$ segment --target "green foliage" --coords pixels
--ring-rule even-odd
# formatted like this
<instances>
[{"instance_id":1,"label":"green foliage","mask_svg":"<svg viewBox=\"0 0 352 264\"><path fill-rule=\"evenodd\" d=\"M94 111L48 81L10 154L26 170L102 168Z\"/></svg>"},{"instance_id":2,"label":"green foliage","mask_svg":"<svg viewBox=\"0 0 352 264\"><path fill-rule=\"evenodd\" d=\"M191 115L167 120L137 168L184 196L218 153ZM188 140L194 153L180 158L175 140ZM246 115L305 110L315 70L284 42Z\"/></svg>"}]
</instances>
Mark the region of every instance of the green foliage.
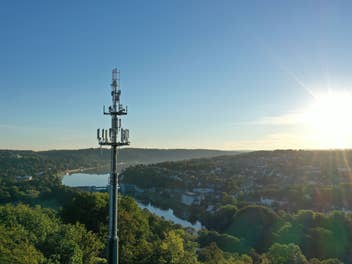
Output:
<instances>
[{"instance_id":1,"label":"green foliage","mask_svg":"<svg viewBox=\"0 0 352 264\"><path fill-rule=\"evenodd\" d=\"M199 234L198 240L201 247L203 247L207 246L213 242L215 242L219 248L223 251L231 252L233 253L238 252L242 252L242 247L240 239L236 237L226 234L222 234L215 231L207 231L203 230Z\"/></svg>"},{"instance_id":2,"label":"green foliage","mask_svg":"<svg viewBox=\"0 0 352 264\"><path fill-rule=\"evenodd\" d=\"M38 206L34 208L21 204L14 206L8 205L4 206L0 206L0 230L2 234L1 255L9 259L10 263L42 263L44 259L46 262L51 263L94 264L96 258L104 247L95 234L89 232L81 225L64 225L53 211L48 209L43 209ZM18 258L18 260L11 262L11 252L17 254L12 258ZM23 249L22 253L16 252Z\"/></svg>"},{"instance_id":3,"label":"green foliage","mask_svg":"<svg viewBox=\"0 0 352 264\"><path fill-rule=\"evenodd\" d=\"M164 238L160 244L160 249L161 253L159 259L159 264L198 264L197 257L194 253L195 248L193 247L186 249L186 243L183 238L185 234L183 230L171 230L165 234Z\"/></svg>"},{"instance_id":4,"label":"green foliage","mask_svg":"<svg viewBox=\"0 0 352 264\"><path fill-rule=\"evenodd\" d=\"M121 259L123 259L125 263L148 263L148 262L152 255L153 249L155 246L150 239L151 235L151 232L148 220L148 216L139 208L132 198L128 197L124 197L119 200L119 230Z\"/></svg>"},{"instance_id":5,"label":"green foliage","mask_svg":"<svg viewBox=\"0 0 352 264\"><path fill-rule=\"evenodd\" d=\"M239 256L232 255L226 256L227 252L233 254L241 254L248 253L252 247L259 252L264 252L271 248L269 253L282 252L299 252L293 250L292 243L297 244L308 258L316 257L322 259L335 258L346 259L350 245L348 237L351 224L351 219L344 214L335 212L325 215L306 210L298 211L295 215L283 214L279 216L269 209L262 206L246 206L237 211L236 207L232 205L225 205L213 213L218 215L219 222L221 216L225 217L230 224L225 234L212 231L200 231L198 238L199 245L202 249L200 259L212 259L207 254L214 255L216 259L208 261L218 261L216 256L221 254L220 263L242 263ZM170 223L162 220L146 211L141 210L131 197L121 197L119 201L119 224L120 250L121 256L126 263L162 263L186 261L188 257L191 264L196 259L194 247L198 247L194 242L196 238L191 236L186 232L182 232ZM87 229L99 234L100 243L105 243L107 235L108 197L103 193L82 193L78 192L73 197L62 209L61 214L65 222L73 224L77 222L84 224ZM257 256L258 261L265 263L270 261L270 255ZM275 242L286 244L283 249L277 246L270 248ZM211 244L216 242L216 248Z\"/></svg>"},{"instance_id":6,"label":"green foliage","mask_svg":"<svg viewBox=\"0 0 352 264\"><path fill-rule=\"evenodd\" d=\"M274 264L308 264L308 262L304 255L302 253L300 249L297 245L290 243L292 244L280 244L274 243L270 248L267 254L268 260L269 258L269 263Z\"/></svg>"},{"instance_id":7,"label":"green foliage","mask_svg":"<svg viewBox=\"0 0 352 264\"><path fill-rule=\"evenodd\" d=\"M237 208L237 207L233 205L228 204L223 206L222 206L212 214L208 214L206 218L205 218L203 222L209 229L213 229L218 231L219 232L224 232L229 226L232 223L233 217L236 213L238 209Z\"/></svg>"},{"instance_id":8,"label":"green foliage","mask_svg":"<svg viewBox=\"0 0 352 264\"><path fill-rule=\"evenodd\" d=\"M226 263L226 261L222 252L217 246L216 243L213 242L208 246L202 249L199 254L199 259L206 264L221 264Z\"/></svg>"},{"instance_id":9,"label":"green foliage","mask_svg":"<svg viewBox=\"0 0 352 264\"><path fill-rule=\"evenodd\" d=\"M199 259L206 264L252 264L253 262L252 258L250 256L243 254L245 255L231 254L225 254L217 247L216 243L212 242L206 247L202 249L199 253Z\"/></svg>"},{"instance_id":10,"label":"green foliage","mask_svg":"<svg viewBox=\"0 0 352 264\"><path fill-rule=\"evenodd\" d=\"M61 215L64 221L70 223L74 223L79 222L85 225L87 229L97 233L101 231L103 227L108 221L108 193L95 193L83 192L79 192L74 195L72 199L65 203L61 211Z\"/></svg>"},{"instance_id":11,"label":"green foliage","mask_svg":"<svg viewBox=\"0 0 352 264\"><path fill-rule=\"evenodd\" d=\"M33 246L27 237L28 232L26 232L23 228L17 227L6 227L0 224L0 263L32 264L36 264L43 263L44 257L42 253Z\"/></svg>"},{"instance_id":12,"label":"green foliage","mask_svg":"<svg viewBox=\"0 0 352 264\"><path fill-rule=\"evenodd\" d=\"M138 186L141 188L155 188L153 187L162 188L183 188L185 187L184 183L176 178L170 178L168 174L165 170L159 170L151 166L139 165L134 167L128 168L124 173L124 182L129 184L133 184Z\"/></svg>"},{"instance_id":13,"label":"green foliage","mask_svg":"<svg viewBox=\"0 0 352 264\"><path fill-rule=\"evenodd\" d=\"M132 198L128 197L122 197L119 201L119 229L120 245L121 259L124 259L124 263L173 263L178 264L187 263L191 264L198 263L195 253L196 243L194 242L195 238L183 230L177 228L169 223L164 221L160 218L152 215L145 210L141 210Z\"/></svg>"},{"instance_id":14,"label":"green foliage","mask_svg":"<svg viewBox=\"0 0 352 264\"><path fill-rule=\"evenodd\" d=\"M99 254L104 246L99 240L95 234L91 232L87 232L85 228L81 224L69 225L62 225L59 231L51 234L47 237L45 244L42 248L44 252L51 252L49 259L53 261L58 261L59 263L92 264L96 263L96 259Z\"/></svg>"},{"instance_id":15,"label":"green foliage","mask_svg":"<svg viewBox=\"0 0 352 264\"><path fill-rule=\"evenodd\" d=\"M28 232L27 236L32 243L36 244L43 244L50 233L59 231L59 225L60 221L52 210L48 209L43 209L37 205L34 209L24 204L20 204L14 207L10 205L0 206L0 223L5 226L9 228L13 227L17 227L22 228Z\"/></svg>"},{"instance_id":16,"label":"green foliage","mask_svg":"<svg viewBox=\"0 0 352 264\"><path fill-rule=\"evenodd\" d=\"M344 259L348 256L351 245L350 239L351 235L351 219L347 217L344 213L339 212L335 212L325 215L307 210L300 210L274 232L274 241L284 244L293 243L299 245L305 256L312 258L316 257L324 259L327 258L339 258Z\"/></svg>"},{"instance_id":17,"label":"green foliage","mask_svg":"<svg viewBox=\"0 0 352 264\"><path fill-rule=\"evenodd\" d=\"M259 251L263 251L271 244L269 244L272 239L272 232L278 223L279 219L278 215L274 212L266 207L260 206L248 206L241 209L237 212L233 218L232 223L226 231L226 233L239 238L244 241L244 246L243 250L247 250L247 252L250 248L254 248Z\"/></svg>"},{"instance_id":18,"label":"green foliage","mask_svg":"<svg viewBox=\"0 0 352 264\"><path fill-rule=\"evenodd\" d=\"M147 211L141 209L131 197L125 196L120 197L118 202L119 210L119 226L118 228L120 256L124 263L157 263L198 263L195 249L198 244L194 242L195 237L158 217L151 214ZM104 193L77 193L72 200L62 207L61 214L65 222L70 223L80 222L93 232L98 232L102 242L106 242L107 236L108 210L108 196Z\"/></svg>"}]
</instances>

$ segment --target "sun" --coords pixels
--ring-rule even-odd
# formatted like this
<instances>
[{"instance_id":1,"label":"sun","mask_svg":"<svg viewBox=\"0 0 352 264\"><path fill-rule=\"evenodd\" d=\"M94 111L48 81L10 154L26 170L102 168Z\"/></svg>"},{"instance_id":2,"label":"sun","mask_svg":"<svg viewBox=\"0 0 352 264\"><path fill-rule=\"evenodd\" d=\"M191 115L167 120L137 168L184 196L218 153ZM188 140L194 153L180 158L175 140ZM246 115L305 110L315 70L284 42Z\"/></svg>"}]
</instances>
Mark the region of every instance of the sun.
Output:
<instances>
[{"instance_id":1,"label":"sun","mask_svg":"<svg viewBox=\"0 0 352 264\"><path fill-rule=\"evenodd\" d=\"M352 148L352 97L351 93L345 92L333 92L331 91L327 93L314 95L314 100L312 104L305 113L304 118L312 138L319 147L324 148Z\"/></svg>"}]
</instances>

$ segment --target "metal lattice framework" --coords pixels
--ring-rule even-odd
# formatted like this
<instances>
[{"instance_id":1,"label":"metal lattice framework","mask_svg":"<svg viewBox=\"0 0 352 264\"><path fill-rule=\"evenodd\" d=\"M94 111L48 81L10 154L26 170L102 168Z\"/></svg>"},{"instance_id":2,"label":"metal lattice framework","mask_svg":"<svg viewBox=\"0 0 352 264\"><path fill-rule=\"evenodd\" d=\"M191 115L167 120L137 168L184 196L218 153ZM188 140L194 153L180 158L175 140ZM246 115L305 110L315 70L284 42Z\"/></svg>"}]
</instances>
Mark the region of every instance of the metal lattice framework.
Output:
<instances>
[{"instance_id":1,"label":"metal lattice framework","mask_svg":"<svg viewBox=\"0 0 352 264\"><path fill-rule=\"evenodd\" d=\"M120 72L115 68L112 72L111 94L112 98L112 104L105 112L105 105L103 111L104 115L111 115L111 128L107 129L97 130L97 138L100 146L111 146L111 170L109 182L109 230L108 253L108 264L119 264L118 238L117 234L118 224L118 184L117 161L117 148L121 146L129 145L129 130L121 128L121 116L127 115L127 105L125 108L120 102L121 91L120 88ZM120 133L120 140L117 138Z\"/></svg>"}]
</instances>

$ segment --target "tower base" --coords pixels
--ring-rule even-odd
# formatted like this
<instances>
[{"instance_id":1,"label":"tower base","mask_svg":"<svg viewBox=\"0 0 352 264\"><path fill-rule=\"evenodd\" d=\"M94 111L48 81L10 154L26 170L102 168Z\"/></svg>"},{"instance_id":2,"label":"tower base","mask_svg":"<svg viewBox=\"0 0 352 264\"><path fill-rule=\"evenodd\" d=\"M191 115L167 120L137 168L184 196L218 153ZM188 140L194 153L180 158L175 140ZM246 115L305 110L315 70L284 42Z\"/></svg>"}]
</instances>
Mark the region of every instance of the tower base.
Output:
<instances>
[{"instance_id":1,"label":"tower base","mask_svg":"<svg viewBox=\"0 0 352 264\"><path fill-rule=\"evenodd\" d=\"M117 237L115 238L110 238L109 240L108 257L108 263L111 264L118 264L118 239Z\"/></svg>"}]
</instances>

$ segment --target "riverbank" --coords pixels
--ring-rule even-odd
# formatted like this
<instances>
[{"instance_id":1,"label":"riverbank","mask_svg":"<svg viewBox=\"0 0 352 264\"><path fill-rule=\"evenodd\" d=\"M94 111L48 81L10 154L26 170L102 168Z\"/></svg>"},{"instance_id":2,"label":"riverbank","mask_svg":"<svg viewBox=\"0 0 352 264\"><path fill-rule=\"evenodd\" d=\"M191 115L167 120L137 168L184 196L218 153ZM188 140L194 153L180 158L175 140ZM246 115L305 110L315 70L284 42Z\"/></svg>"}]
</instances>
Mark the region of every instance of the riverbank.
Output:
<instances>
[{"instance_id":1,"label":"riverbank","mask_svg":"<svg viewBox=\"0 0 352 264\"><path fill-rule=\"evenodd\" d=\"M59 176L71 175L75 173L84 173L82 172L89 174L103 174L108 173L109 169L109 167L107 166L93 166L95 167L81 168L73 169L69 170L65 170L58 173Z\"/></svg>"},{"instance_id":2,"label":"riverbank","mask_svg":"<svg viewBox=\"0 0 352 264\"><path fill-rule=\"evenodd\" d=\"M169 208L166 210L154 206L150 203L146 204L141 203L140 201L136 200L136 201L140 208L145 209L149 210L148 211L157 215L164 218L164 219L169 220L184 227L189 227L194 229L198 231L202 229L203 227L201 223L202 222L197 221L194 223L189 222L189 221L182 219L176 216L174 211L173 210Z\"/></svg>"}]
</instances>

